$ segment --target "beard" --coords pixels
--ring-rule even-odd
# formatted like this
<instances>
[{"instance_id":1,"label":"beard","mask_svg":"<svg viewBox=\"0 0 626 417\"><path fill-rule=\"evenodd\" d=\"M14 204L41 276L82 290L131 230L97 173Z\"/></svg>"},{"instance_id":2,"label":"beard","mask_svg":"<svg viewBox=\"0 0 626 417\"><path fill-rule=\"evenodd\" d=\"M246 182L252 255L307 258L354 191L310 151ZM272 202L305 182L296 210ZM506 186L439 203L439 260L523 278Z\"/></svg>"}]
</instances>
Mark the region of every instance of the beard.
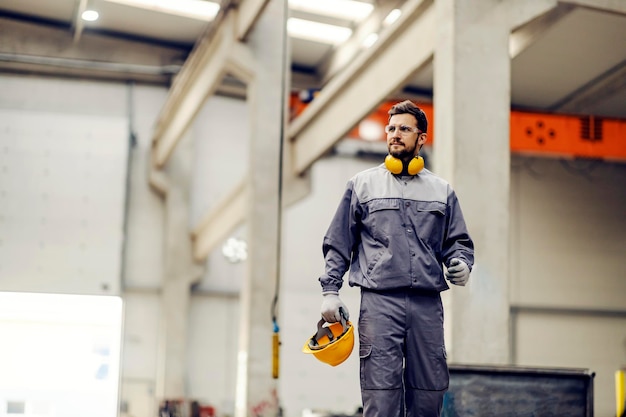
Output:
<instances>
[{"instance_id":1,"label":"beard","mask_svg":"<svg viewBox=\"0 0 626 417\"><path fill-rule=\"evenodd\" d=\"M399 160L407 161L411 159L416 156L415 151L415 147L410 148L408 147L404 147L399 150L397 150L391 151L391 145L389 148L389 154L396 158L401 159Z\"/></svg>"}]
</instances>

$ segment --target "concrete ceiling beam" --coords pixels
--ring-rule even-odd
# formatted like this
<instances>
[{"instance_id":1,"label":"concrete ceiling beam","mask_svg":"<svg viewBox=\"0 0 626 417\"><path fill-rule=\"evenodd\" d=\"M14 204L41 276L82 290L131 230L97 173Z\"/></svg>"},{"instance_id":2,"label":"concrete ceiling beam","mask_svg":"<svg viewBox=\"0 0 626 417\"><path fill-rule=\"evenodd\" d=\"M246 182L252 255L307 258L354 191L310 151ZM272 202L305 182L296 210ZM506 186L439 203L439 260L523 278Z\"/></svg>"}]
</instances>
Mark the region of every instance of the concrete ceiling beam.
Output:
<instances>
[{"instance_id":1,"label":"concrete ceiling beam","mask_svg":"<svg viewBox=\"0 0 626 417\"><path fill-rule=\"evenodd\" d=\"M237 40L243 41L247 38L248 34L267 4L269 0L247 0L241 2L238 7L236 30Z\"/></svg>"},{"instance_id":2,"label":"concrete ceiling beam","mask_svg":"<svg viewBox=\"0 0 626 417\"><path fill-rule=\"evenodd\" d=\"M208 97L216 91L226 74L230 75L249 86L255 81L255 60L249 48L236 39L244 39L268 1L248 0L237 5L237 13L227 11L217 30L212 36L208 34L201 40L173 85L158 122L153 141L153 163L156 168L162 167L166 162L189 125ZM201 261L237 227L245 221L249 196L247 183L243 182L237 186L211 210L205 214L202 221L191 231L194 242L193 253L195 260Z\"/></svg>"},{"instance_id":3,"label":"concrete ceiling beam","mask_svg":"<svg viewBox=\"0 0 626 417\"><path fill-rule=\"evenodd\" d=\"M230 235L230 233L244 222L248 208L249 197L249 188L246 181L242 181L232 189L230 193L205 214L199 224L192 230L193 248L193 256L196 261L204 261L210 252Z\"/></svg>"},{"instance_id":4,"label":"concrete ceiling beam","mask_svg":"<svg viewBox=\"0 0 626 417\"><path fill-rule=\"evenodd\" d=\"M318 159L393 92L397 90L421 67L432 60L434 48L434 34L437 30L435 13L431 1L409 0L402 7L403 13L397 22L382 33L377 43L357 57L340 73L331 80L297 119L293 120L288 130L288 138L293 141L293 167L297 175L302 174Z\"/></svg>"},{"instance_id":5,"label":"concrete ceiling beam","mask_svg":"<svg viewBox=\"0 0 626 417\"><path fill-rule=\"evenodd\" d=\"M207 98L214 93L227 72L228 60L235 41L234 36L234 13L228 13L220 23L215 33L205 33L175 79L164 105L158 118L153 137L153 150L156 154L154 161L158 169L163 167Z\"/></svg>"},{"instance_id":6,"label":"concrete ceiling beam","mask_svg":"<svg viewBox=\"0 0 626 417\"><path fill-rule=\"evenodd\" d=\"M0 17L0 27L12 36L3 39L3 46L0 55L0 71L19 73L54 75L65 77L69 76L118 80L130 80L160 84L168 84L172 76L181 69L183 60L188 53L188 49L159 46L136 40L125 40L100 34L83 33L79 43L75 43L72 35L67 29L8 19Z\"/></svg>"},{"instance_id":7,"label":"concrete ceiling beam","mask_svg":"<svg viewBox=\"0 0 626 417\"><path fill-rule=\"evenodd\" d=\"M551 106L550 110L556 112L570 113L574 114L579 113L583 113L590 107L611 97L626 88L626 60L622 62L581 87Z\"/></svg>"},{"instance_id":8,"label":"concrete ceiling beam","mask_svg":"<svg viewBox=\"0 0 626 417\"><path fill-rule=\"evenodd\" d=\"M155 156L154 161L157 168L163 167L179 141L208 97L216 93L227 73L245 82L250 81L254 75L254 59L245 46L236 39L245 36L262 11L266 1L248 0L240 4L236 13L231 10L225 10L222 18L217 24L216 30L205 33L175 79L166 101L158 118L153 138Z\"/></svg>"},{"instance_id":9,"label":"concrete ceiling beam","mask_svg":"<svg viewBox=\"0 0 626 417\"><path fill-rule=\"evenodd\" d=\"M380 1L370 15L354 29L353 35L346 42L335 48L334 53L330 54L324 61L318 69L322 79L322 85L325 84L347 65L363 48L363 42L366 37L371 34L379 34L384 30L383 21L393 8L400 8L401 1L397 0L393 1Z\"/></svg>"},{"instance_id":10,"label":"concrete ceiling beam","mask_svg":"<svg viewBox=\"0 0 626 417\"><path fill-rule=\"evenodd\" d=\"M199 224L192 230L193 248L193 255L195 260L200 262L204 261L211 251L228 237L232 231L245 222L250 197L248 181L243 180L227 195L205 214ZM230 74L247 84L248 88L254 81L254 59L249 49L241 43L235 43L226 68Z\"/></svg>"},{"instance_id":11,"label":"concrete ceiling beam","mask_svg":"<svg viewBox=\"0 0 626 417\"><path fill-rule=\"evenodd\" d=\"M577 7L570 4L559 3L545 13L516 29L514 29L509 38L509 50L510 58L513 59L520 54L530 46L539 40L546 32Z\"/></svg>"}]
</instances>

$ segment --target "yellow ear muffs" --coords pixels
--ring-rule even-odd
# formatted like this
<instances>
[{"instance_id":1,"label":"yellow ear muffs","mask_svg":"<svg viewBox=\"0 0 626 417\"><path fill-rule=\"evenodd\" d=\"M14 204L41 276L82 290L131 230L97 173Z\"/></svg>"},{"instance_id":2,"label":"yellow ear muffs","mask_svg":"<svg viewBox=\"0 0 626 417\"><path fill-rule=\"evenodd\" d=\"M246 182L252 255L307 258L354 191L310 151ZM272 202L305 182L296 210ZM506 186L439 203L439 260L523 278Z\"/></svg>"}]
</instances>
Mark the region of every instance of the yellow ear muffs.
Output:
<instances>
[{"instance_id":1,"label":"yellow ear muffs","mask_svg":"<svg viewBox=\"0 0 626 417\"><path fill-rule=\"evenodd\" d=\"M418 156L414 157L409 163L407 170L410 175L415 175L419 173L424 167L424 160L422 157L418 155Z\"/></svg>"},{"instance_id":2,"label":"yellow ear muffs","mask_svg":"<svg viewBox=\"0 0 626 417\"><path fill-rule=\"evenodd\" d=\"M388 170L392 173L397 175L401 173L403 169L403 164L401 160L392 156L393 155L387 155L385 159L385 165Z\"/></svg>"},{"instance_id":3,"label":"yellow ear muffs","mask_svg":"<svg viewBox=\"0 0 626 417\"><path fill-rule=\"evenodd\" d=\"M388 170L392 173L396 175L402 173L403 169L403 161L388 154L385 159L385 165ZM412 159L409 163L407 167L407 171L409 175L415 175L419 173L424 167L424 161L422 157L418 155Z\"/></svg>"}]
</instances>

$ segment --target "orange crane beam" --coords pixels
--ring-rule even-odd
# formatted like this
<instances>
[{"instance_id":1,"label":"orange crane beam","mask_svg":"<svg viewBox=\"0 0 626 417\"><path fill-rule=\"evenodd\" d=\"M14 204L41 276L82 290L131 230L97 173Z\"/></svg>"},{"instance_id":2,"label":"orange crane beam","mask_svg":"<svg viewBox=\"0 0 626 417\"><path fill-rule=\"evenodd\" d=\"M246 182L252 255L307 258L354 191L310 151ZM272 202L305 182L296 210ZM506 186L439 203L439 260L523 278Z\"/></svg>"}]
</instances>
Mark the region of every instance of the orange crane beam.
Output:
<instances>
[{"instance_id":1,"label":"orange crane beam","mask_svg":"<svg viewBox=\"0 0 626 417\"><path fill-rule=\"evenodd\" d=\"M511 111L510 120L510 149L512 153L551 157L582 158L600 159L610 161L626 162L626 120L606 118L587 115L565 115L546 113L515 111ZM380 137L374 140L386 141L386 137L382 128L388 121L388 109L398 101L387 101L363 120L380 125ZM429 103L417 103L425 112L430 123L429 130L429 144L435 141L433 105ZM307 104L302 102L295 93L291 100L291 110L294 117L300 113ZM364 136L361 131L365 127L363 122L348 134L349 138L360 139Z\"/></svg>"}]
</instances>

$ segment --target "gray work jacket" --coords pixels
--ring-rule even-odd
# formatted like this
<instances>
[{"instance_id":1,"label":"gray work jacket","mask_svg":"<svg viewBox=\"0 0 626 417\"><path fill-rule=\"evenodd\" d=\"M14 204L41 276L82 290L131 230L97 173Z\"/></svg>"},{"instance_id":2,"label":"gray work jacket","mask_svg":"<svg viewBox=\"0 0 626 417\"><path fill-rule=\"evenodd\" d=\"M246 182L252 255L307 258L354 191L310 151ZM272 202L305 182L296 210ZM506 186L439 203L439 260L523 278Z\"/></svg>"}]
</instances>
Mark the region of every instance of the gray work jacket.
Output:
<instances>
[{"instance_id":1,"label":"gray work jacket","mask_svg":"<svg viewBox=\"0 0 626 417\"><path fill-rule=\"evenodd\" d=\"M443 275L442 263L448 266L451 258L460 258L472 269L474 258L474 245L468 233L456 194L447 182L425 169L415 176L400 176L392 174L382 165L360 172L348 181L345 192L323 240L323 251L325 262L325 273L319 278L323 291L337 291L342 287L344 274L350 269L349 285L378 290L409 288L431 291L442 291L449 288Z\"/></svg>"}]
</instances>

